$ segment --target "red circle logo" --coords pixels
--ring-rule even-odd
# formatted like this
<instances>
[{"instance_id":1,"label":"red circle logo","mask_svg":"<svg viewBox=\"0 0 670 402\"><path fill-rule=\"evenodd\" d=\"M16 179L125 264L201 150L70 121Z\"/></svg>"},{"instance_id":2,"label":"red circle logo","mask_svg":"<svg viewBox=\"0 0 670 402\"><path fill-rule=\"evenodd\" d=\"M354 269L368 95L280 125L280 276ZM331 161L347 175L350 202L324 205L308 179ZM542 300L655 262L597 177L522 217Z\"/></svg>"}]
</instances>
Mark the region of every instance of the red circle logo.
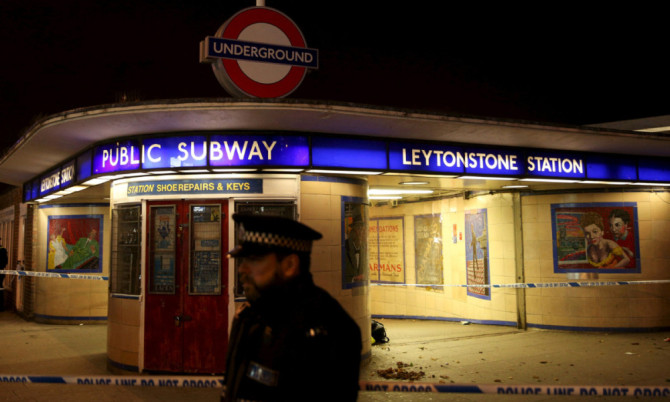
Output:
<instances>
[{"instance_id":1,"label":"red circle logo","mask_svg":"<svg viewBox=\"0 0 670 402\"><path fill-rule=\"evenodd\" d=\"M275 98L289 95L300 85L306 74L307 68L318 68L318 51L307 48L305 39L296 24L286 15L274 9L265 7L251 7L238 12L221 26L214 37L209 37L201 44L201 61L212 62L212 68L219 82L231 95L243 97Z\"/></svg>"}]
</instances>

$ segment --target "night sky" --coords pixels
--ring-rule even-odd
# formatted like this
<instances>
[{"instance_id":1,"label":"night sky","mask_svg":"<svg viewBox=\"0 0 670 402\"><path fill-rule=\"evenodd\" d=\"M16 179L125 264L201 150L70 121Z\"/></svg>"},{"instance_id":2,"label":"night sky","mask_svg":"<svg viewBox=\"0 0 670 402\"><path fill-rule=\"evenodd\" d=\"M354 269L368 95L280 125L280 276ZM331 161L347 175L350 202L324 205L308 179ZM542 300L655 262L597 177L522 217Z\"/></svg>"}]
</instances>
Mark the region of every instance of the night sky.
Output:
<instances>
[{"instance_id":1,"label":"night sky","mask_svg":"<svg viewBox=\"0 0 670 402\"><path fill-rule=\"evenodd\" d=\"M658 9L613 8L589 9L564 3L548 3L560 8L528 4L524 7L481 3L454 6L452 2L308 1L266 0L266 5L283 11L300 26L309 47L319 49L320 69L310 72L290 98L350 102L473 116L577 125L669 114L668 94L670 86L665 58L668 47L665 13ZM237 11L255 5L255 0L179 1L169 0L59 1L1 0L0 5L0 99L1 149L10 146L36 119L74 108L118 102L124 92L133 99L146 100L177 98L220 98L229 96L217 82L209 66L198 62L198 44Z\"/></svg>"}]
</instances>

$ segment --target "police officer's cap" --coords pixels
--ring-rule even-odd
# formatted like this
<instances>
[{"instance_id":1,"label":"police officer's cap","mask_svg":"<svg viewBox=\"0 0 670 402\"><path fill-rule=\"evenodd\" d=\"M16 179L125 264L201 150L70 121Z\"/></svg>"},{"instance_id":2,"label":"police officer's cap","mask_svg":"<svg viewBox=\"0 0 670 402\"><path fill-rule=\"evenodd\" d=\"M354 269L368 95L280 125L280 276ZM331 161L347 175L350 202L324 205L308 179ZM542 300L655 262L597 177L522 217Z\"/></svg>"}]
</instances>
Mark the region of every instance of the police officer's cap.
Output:
<instances>
[{"instance_id":1,"label":"police officer's cap","mask_svg":"<svg viewBox=\"0 0 670 402\"><path fill-rule=\"evenodd\" d=\"M282 251L292 253L311 253L312 242L322 238L322 234L295 220L276 216L237 214L232 215L234 221L239 224L237 236L237 246L228 253L228 257L242 257L250 255L263 255L273 252Z\"/></svg>"}]
</instances>

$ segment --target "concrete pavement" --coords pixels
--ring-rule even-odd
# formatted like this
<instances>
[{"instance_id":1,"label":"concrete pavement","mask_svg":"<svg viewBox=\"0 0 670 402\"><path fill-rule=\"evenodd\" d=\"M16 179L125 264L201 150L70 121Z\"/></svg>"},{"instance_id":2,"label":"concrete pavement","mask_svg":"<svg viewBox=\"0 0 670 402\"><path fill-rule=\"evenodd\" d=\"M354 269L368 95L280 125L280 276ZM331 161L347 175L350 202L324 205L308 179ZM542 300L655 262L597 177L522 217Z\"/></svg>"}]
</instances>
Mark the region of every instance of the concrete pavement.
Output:
<instances>
[{"instance_id":1,"label":"concrete pavement","mask_svg":"<svg viewBox=\"0 0 670 402\"><path fill-rule=\"evenodd\" d=\"M542 387L567 386L670 386L670 342L663 341L670 334L657 332L643 333L585 333L535 330L523 331L508 327L415 320L383 320L390 340L389 344L373 345L371 359L361 370L361 380L411 384L407 381L387 380L379 376L378 371L397 368L400 362L406 371L425 374L417 381L447 385L496 385L510 390L519 385ZM106 368L106 325L45 325L26 321L11 312L0 312L0 375L43 375L74 376L111 375ZM221 389L176 388L102 385L15 384L0 382L0 401L175 401L217 401ZM516 401L519 395L507 395L455 393L425 394L375 391L362 391L359 397L360 401L448 400L453 401ZM629 401L637 398L629 396L578 396L579 400ZM547 395L522 395L524 401L562 400L570 397Z\"/></svg>"}]
</instances>

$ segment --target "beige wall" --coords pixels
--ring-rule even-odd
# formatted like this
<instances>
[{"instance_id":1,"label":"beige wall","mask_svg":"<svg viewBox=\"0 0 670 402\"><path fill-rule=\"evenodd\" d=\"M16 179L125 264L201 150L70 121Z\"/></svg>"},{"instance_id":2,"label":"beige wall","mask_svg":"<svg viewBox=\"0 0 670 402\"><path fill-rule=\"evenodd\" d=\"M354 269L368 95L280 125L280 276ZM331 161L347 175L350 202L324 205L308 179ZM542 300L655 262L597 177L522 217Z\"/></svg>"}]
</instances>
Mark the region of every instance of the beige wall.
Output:
<instances>
[{"instance_id":1,"label":"beige wall","mask_svg":"<svg viewBox=\"0 0 670 402\"><path fill-rule=\"evenodd\" d=\"M139 356L140 342L140 304L138 298L130 297L110 296L109 301L109 316L107 338L108 368L113 371L136 371L140 360Z\"/></svg>"},{"instance_id":2,"label":"beige wall","mask_svg":"<svg viewBox=\"0 0 670 402\"><path fill-rule=\"evenodd\" d=\"M342 211L342 197L359 197L366 200L367 194L367 182L349 183L334 179L323 178L324 181L301 181L300 213L299 220L323 234L323 238L313 245L311 270L316 284L329 292L357 322L362 332L363 346L362 355L367 356L371 349L370 336L371 332L369 302L369 286L362 286L349 289L343 289L342 282Z\"/></svg>"},{"instance_id":3,"label":"beige wall","mask_svg":"<svg viewBox=\"0 0 670 402\"><path fill-rule=\"evenodd\" d=\"M441 214L442 218L444 285L466 285L465 238L465 210L487 209L489 234L488 232L491 284L509 284L517 282L515 272L516 257L515 230L523 230L523 256L522 267L526 283L566 282L575 280L566 274L554 273L551 216L551 204L637 202L641 268L641 274L621 274L599 273L598 281L614 281L665 280L670 279L670 228L670 194L649 192L627 193L615 193L528 195L521 197L521 229L514 225L514 201L511 194L499 194L480 196L469 199L459 197L427 202L401 204L397 207L383 206L370 208L370 217L403 217L405 229L405 253L406 285L372 284L371 289L371 309L373 316L429 318L517 325L517 290L510 288L492 288L490 300L468 296L465 288L460 286L448 286L430 289L412 286L416 284L414 246L414 217L420 215ZM666 284L643 285L537 288L524 290L528 326L586 329L593 328L657 328L670 326L670 285ZM453 244L452 239L453 224L464 237Z\"/></svg>"},{"instance_id":4,"label":"beige wall","mask_svg":"<svg viewBox=\"0 0 670 402\"><path fill-rule=\"evenodd\" d=\"M96 322L105 322L107 315L108 282L104 280L97 280L37 277L35 287L35 320L41 322L63 323ZM36 244L33 248L35 255L33 259L35 265L34 270L40 272L47 272L48 234L48 222L49 216L77 215L103 215L103 228L101 248L101 254L103 270L102 274L94 273L85 275L98 276L109 276L109 246L110 232L109 207L100 204L86 205L67 204L63 206L54 205L38 209L33 230L33 238Z\"/></svg>"},{"instance_id":5,"label":"beige wall","mask_svg":"<svg viewBox=\"0 0 670 402\"><path fill-rule=\"evenodd\" d=\"M670 279L670 231L670 193L639 192L635 193L621 192L616 193L572 194L531 196L523 197L522 206L525 274L527 282L566 282L567 274L554 274L553 263L551 212L551 204L633 202L637 203L638 221L638 234L641 262L641 273L635 274L598 273L598 281L633 281ZM529 325L548 326L626 328L654 328L670 326L670 285L666 284L532 289L527 289L527 317Z\"/></svg>"},{"instance_id":6,"label":"beige wall","mask_svg":"<svg viewBox=\"0 0 670 402\"><path fill-rule=\"evenodd\" d=\"M383 206L371 208L371 217L404 217L406 285L377 284L371 287L372 315L463 320L504 322L509 325L516 325L516 298L514 289L492 289L490 300L469 296L465 287L453 286L467 283L466 272L465 233L465 210L487 209L489 254L491 283L509 283L514 281L515 276L513 207L511 195L507 194L481 196L467 200L461 197L449 198L435 201L401 204L397 207ZM442 221L443 267L443 287L438 286L430 288L411 286L416 284L416 278L414 234L414 218L422 215L441 215ZM453 224L457 224L457 242L453 244Z\"/></svg>"}]
</instances>

